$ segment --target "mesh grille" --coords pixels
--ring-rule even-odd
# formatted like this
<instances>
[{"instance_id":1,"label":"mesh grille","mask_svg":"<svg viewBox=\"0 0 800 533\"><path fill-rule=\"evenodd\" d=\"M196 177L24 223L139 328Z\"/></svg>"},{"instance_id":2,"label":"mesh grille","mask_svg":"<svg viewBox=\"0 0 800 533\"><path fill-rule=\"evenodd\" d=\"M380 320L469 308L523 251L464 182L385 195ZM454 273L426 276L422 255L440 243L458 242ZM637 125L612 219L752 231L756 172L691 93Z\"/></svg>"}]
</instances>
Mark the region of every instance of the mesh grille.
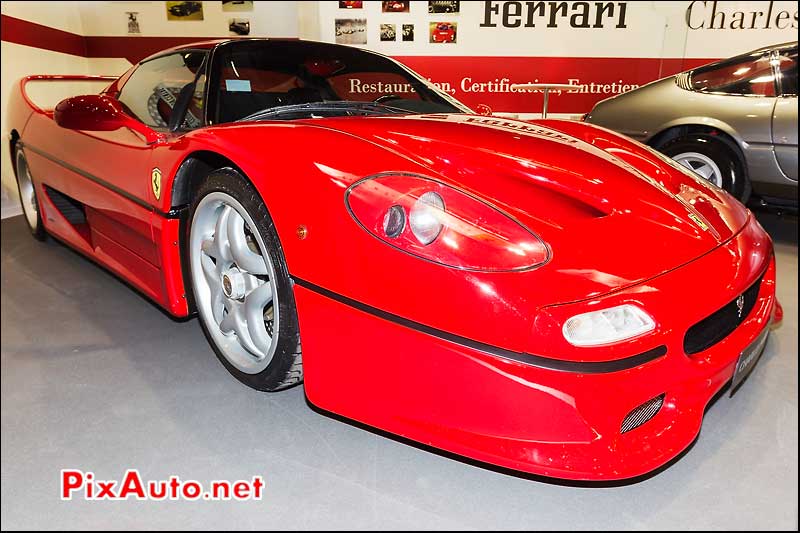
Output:
<instances>
[{"instance_id":1,"label":"mesh grille","mask_svg":"<svg viewBox=\"0 0 800 533\"><path fill-rule=\"evenodd\" d=\"M759 290L762 277L760 277L754 284L738 297L711 315L689 328L684 338L684 350L687 355L695 354L707 349L723 339L736 329L747 317L749 313L755 305ZM741 303L741 311L739 307Z\"/></svg>"},{"instance_id":2,"label":"mesh grille","mask_svg":"<svg viewBox=\"0 0 800 533\"><path fill-rule=\"evenodd\" d=\"M677 75L675 79L675 83L682 89L687 90L692 90L690 79L690 73L685 72Z\"/></svg>"},{"instance_id":3,"label":"mesh grille","mask_svg":"<svg viewBox=\"0 0 800 533\"><path fill-rule=\"evenodd\" d=\"M644 424L658 413L663 404L665 394L660 395L642 404L634 409L626 416L621 425L620 433L624 433L632 430Z\"/></svg>"}]
</instances>

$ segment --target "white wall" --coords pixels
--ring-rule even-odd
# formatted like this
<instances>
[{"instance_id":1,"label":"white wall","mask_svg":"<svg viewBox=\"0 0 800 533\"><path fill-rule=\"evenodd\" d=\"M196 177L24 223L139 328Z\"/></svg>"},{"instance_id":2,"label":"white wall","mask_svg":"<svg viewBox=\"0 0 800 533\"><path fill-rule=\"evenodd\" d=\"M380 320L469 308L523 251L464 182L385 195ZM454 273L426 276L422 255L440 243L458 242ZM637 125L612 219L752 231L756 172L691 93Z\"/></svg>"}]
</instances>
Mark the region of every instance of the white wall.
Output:
<instances>
[{"instance_id":1,"label":"white wall","mask_svg":"<svg viewBox=\"0 0 800 533\"><path fill-rule=\"evenodd\" d=\"M3 14L50 27L82 35L83 29L80 13L77 7L78 2L51 1L2 1L0 5Z\"/></svg>"},{"instance_id":2,"label":"white wall","mask_svg":"<svg viewBox=\"0 0 800 533\"><path fill-rule=\"evenodd\" d=\"M88 62L85 58L2 41L0 45L1 68L0 82L0 124L3 142L0 146L0 165L2 180L3 196L13 201L17 200L16 185L6 142L8 131L5 112L10 91L14 82L25 75L49 73L88 74ZM79 11L75 5L68 2L15 2L3 1L0 5L2 14L22 19L73 33L81 34L83 30ZM39 91L43 101L63 88L54 87L50 93Z\"/></svg>"},{"instance_id":3,"label":"white wall","mask_svg":"<svg viewBox=\"0 0 800 533\"><path fill-rule=\"evenodd\" d=\"M763 46L797 39L797 19L798 3L791 1L721 1L716 2L666 1L641 1L613 2L626 5L626 28L621 29L607 24L600 28L572 28L566 19L559 18L557 28L547 28L549 13L543 17L535 17L536 28L525 28L525 5L536 2L491 2L499 11L490 19L497 27L484 27L486 1L461 1L460 14L428 14L426 1L411 1L409 13L382 13L380 1L365 1L363 9L339 9L337 0L318 1L321 40L335 41L334 22L335 18L367 18L367 48L390 55L582 57L720 58ZM427 38L427 24L432 21L449 21L458 23L458 42L452 45L430 44ZM381 42L379 36L380 23L396 23L398 32L402 23L415 23L417 36L415 42ZM502 25L504 4L522 4L522 24L517 28L507 28ZM708 28L713 9L724 15L726 29ZM692 4L692 23L695 27L705 22L705 28L691 29L686 24L687 9ZM745 29L730 29L731 23L738 17L737 12L742 12ZM778 23L783 29L776 27L776 16L783 11L789 14ZM568 18L577 12L572 5L577 2L569 2ZM758 21L754 29L749 28L754 12ZM771 14L769 28L764 27L771 3ZM594 11L590 11L590 21L594 22ZM719 25L723 17L718 15L716 20ZM595 2L589 2L594 10Z\"/></svg>"},{"instance_id":4,"label":"white wall","mask_svg":"<svg viewBox=\"0 0 800 533\"><path fill-rule=\"evenodd\" d=\"M253 3L253 10L248 12L223 12L221 1L203 1L204 21L168 21L166 15L166 6L164 1L140 2L106 2L81 1L71 3L78 4L84 35L95 36L116 36L127 35L127 19L125 12L131 11L139 13L137 17L142 36L201 37L229 37L228 18L244 18L250 20L250 37L298 37L298 1L257 1Z\"/></svg>"},{"instance_id":5,"label":"white wall","mask_svg":"<svg viewBox=\"0 0 800 533\"><path fill-rule=\"evenodd\" d=\"M389 55L406 55L505 56L539 56L560 57L564 56L623 57L631 53L630 42L637 42L635 54L656 57L661 53L661 42L666 22L665 15L652 7L653 2L629 2L626 17L630 22L623 42L617 29L607 27L578 35L578 31L562 25L553 29L513 29L480 27L484 20L485 6L484 1L461 1L459 14L428 14L428 1L411 1L409 13L381 13L381 1L365 1L363 9L340 9L337 1L319 1L321 26L320 34L323 41L335 42L335 18L367 18L367 48ZM395 23L399 33L402 24L415 23L415 42L380 42L380 23ZM433 21L457 23L458 38L455 44L430 43L428 37L428 24ZM668 4L673 2L654 2L660 4Z\"/></svg>"}]
</instances>

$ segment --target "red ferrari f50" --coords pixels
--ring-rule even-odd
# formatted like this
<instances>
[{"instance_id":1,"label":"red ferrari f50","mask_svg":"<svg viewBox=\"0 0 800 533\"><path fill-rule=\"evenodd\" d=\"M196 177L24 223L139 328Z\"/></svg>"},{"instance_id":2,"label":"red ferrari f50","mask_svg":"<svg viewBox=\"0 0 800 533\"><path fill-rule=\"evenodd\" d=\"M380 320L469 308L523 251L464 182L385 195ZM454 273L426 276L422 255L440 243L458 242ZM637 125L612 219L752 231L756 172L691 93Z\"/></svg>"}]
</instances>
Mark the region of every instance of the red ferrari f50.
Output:
<instances>
[{"instance_id":1,"label":"red ferrari f50","mask_svg":"<svg viewBox=\"0 0 800 533\"><path fill-rule=\"evenodd\" d=\"M775 297L775 266L771 241L750 212L728 194L645 146L607 130L579 122L553 120L526 122L477 115L399 63L368 51L320 43L255 39L198 43L158 53L136 65L97 94L68 98L49 111L36 106L25 92L28 82L77 79L69 76L31 76L20 81L10 98L11 149L25 215L35 237L53 235L119 275L178 318L196 313L221 363L239 380L259 390L277 390L304 381L308 400L321 408L410 439L493 464L547 476L590 480L627 478L650 472L678 455L698 434L706 404L729 381L736 386L757 361L771 323L780 313Z\"/></svg>"}]
</instances>

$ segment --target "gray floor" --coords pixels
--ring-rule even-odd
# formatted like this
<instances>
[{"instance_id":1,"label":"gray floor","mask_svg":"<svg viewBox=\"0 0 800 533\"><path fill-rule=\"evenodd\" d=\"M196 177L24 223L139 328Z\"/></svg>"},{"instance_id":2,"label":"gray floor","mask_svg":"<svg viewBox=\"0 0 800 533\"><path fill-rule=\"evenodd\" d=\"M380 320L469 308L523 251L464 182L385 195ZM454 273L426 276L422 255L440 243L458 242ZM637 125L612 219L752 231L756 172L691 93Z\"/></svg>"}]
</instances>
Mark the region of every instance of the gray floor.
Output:
<instances>
[{"instance_id":1,"label":"gray floor","mask_svg":"<svg viewBox=\"0 0 800 533\"><path fill-rule=\"evenodd\" d=\"M658 475L628 486L595 488L564 486L493 471L417 448L320 414L307 406L301 386L275 395L252 392L227 375L206 344L197 321L174 322L116 278L56 242L38 243L28 236L21 216L2 221L2 528L233 528L240 529L364 528L667 529L797 529L798 513L797 223L762 216L762 223L776 236L779 276L778 291L786 313L783 326L773 333L761 362L734 398L722 397L708 412L702 434L690 452ZM264 500L255 502L67 502L58 500L60 468L92 470L99 479L115 479L134 466L147 479L163 479L173 474L202 481L245 478L261 473L268 483Z\"/></svg>"}]
</instances>

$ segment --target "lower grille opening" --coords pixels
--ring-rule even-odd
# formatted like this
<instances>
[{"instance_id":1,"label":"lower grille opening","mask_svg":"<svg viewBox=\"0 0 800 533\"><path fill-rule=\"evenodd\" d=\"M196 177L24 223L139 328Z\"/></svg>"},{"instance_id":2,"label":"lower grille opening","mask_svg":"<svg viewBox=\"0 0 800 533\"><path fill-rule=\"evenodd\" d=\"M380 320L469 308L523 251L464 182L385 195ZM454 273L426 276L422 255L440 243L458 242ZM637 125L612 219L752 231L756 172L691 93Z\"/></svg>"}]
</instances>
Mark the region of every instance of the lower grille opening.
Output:
<instances>
[{"instance_id":1,"label":"lower grille opening","mask_svg":"<svg viewBox=\"0 0 800 533\"><path fill-rule=\"evenodd\" d=\"M711 315L689 328L684 337L684 350L687 355L691 355L704 351L725 338L737 328L746 318L755 305L758 295L763 275L738 297Z\"/></svg>"},{"instance_id":2,"label":"lower grille opening","mask_svg":"<svg viewBox=\"0 0 800 533\"><path fill-rule=\"evenodd\" d=\"M620 433L625 433L634 429L642 425L651 419L658 413L662 406L665 398L665 393L659 396L651 399L632 410L624 419L621 425Z\"/></svg>"}]
</instances>

